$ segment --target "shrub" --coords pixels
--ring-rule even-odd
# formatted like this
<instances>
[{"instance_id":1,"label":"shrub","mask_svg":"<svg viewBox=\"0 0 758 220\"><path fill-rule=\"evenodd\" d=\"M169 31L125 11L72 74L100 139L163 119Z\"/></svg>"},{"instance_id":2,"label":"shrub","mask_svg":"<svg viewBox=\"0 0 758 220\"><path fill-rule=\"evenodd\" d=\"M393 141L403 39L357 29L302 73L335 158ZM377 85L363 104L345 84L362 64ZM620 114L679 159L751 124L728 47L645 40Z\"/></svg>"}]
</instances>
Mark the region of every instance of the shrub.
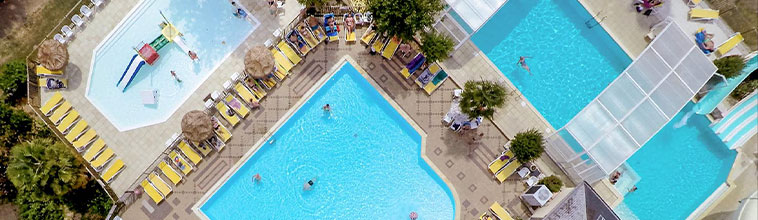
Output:
<instances>
[{"instance_id":1,"label":"shrub","mask_svg":"<svg viewBox=\"0 0 758 220\"><path fill-rule=\"evenodd\" d=\"M104 219L112 205L113 204L111 199L97 182L91 179L84 188L73 190L65 195L63 199L64 202L69 209L78 213L85 214L85 219Z\"/></svg>"},{"instance_id":2,"label":"shrub","mask_svg":"<svg viewBox=\"0 0 758 220\"><path fill-rule=\"evenodd\" d=\"M481 116L489 118L494 114L495 108L503 107L507 94L505 88L501 85L495 82L489 81L467 81L464 86L464 90L461 95L461 99L459 106L462 112L473 118Z\"/></svg>"},{"instance_id":3,"label":"shrub","mask_svg":"<svg viewBox=\"0 0 758 220\"><path fill-rule=\"evenodd\" d=\"M562 182L561 179L554 175L551 175L540 180L538 183L539 184L545 185L551 192L556 193L554 192L559 192L562 186Z\"/></svg>"},{"instance_id":4,"label":"shrub","mask_svg":"<svg viewBox=\"0 0 758 220\"><path fill-rule=\"evenodd\" d=\"M31 131L33 125L33 121L27 114L20 110L15 109L8 105L9 104L0 103L0 148L4 148L8 149L12 146L16 144L20 139Z\"/></svg>"},{"instance_id":5,"label":"shrub","mask_svg":"<svg viewBox=\"0 0 758 220\"><path fill-rule=\"evenodd\" d=\"M453 43L449 36L436 32L426 32L422 33L422 41L421 50L426 57L429 62L442 61L447 58L452 51L454 46Z\"/></svg>"},{"instance_id":6,"label":"shrub","mask_svg":"<svg viewBox=\"0 0 758 220\"><path fill-rule=\"evenodd\" d=\"M526 163L531 161L541 156L544 151L544 142L543 138L542 133L535 129L531 129L524 132L517 133L511 143L510 149L513 151L515 157L522 163Z\"/></svg>"},{"instance_id":7,"label":"shrub","mask_svg":"<svg viewBox=\"0 0 758 220\"><path fill-rule=\"evenodd\" d=\"M411 41L415 33L434 24L437 13L443 9L442 1L438 0L370 0L368 3L368 11L373 12L374 23L380 33L382 32L391 36L395 35L405 40Z\"/></svg>"},{"instance_id":8,"label":"shrub","mask_svg":"<svg viewBox=\"0 0 758 220\"><path fill-rule=\"evenodd\" d=\"M722 75L728 78L732 78L740 75L741 71L744 67L745 63L741 56L735 55L731 55L733 56L728 56L717 59L713 61L714 64L717 68L717 72Z\"/></svg>"},{"instance_id":9,"label":"shrub","mask_svg":"<svg viewBox=\"0 0 758 220\"><path fill-rule=\"evenodd\" d=\"M739 84L731 94L734 98L739 99L740 99L744 98L757 89L758 89L758 80L749 80L751 81L746 81Z\"/></svg>"},{"instance_id":10,"label":"shrub","mask_svg":"<svg viewBox=\"0 0 758 220\"><path fill-rule=\"evenodd\" d=\"M26 80L27 82L26 64L22 61L12 61L3 65L0 71L0 89L3 93L2 100L7 103L14 103L16 102L26 95Z\"/></svg>"},{"instance_id":11,"label":"shrub","mask_svg":"<svg viewBox=\"0 0 758 220\"><path fill-rule=\"evenodd\" d=\"M15 146L11 150L10 160L6 172L9 178L18 191L31 199L38 201L50 201L61 197L73 189L82 188L87 182L86 172L82 167L79 161L61 142L55 142L50 139L35 139L28 142L24 142Z\"/></svg>"},{"instance_id":12,"label":"shrub","mask_svg":"<svg viewBox=\"0 0 758 220\"><path fill-rule=\"evenodd\" d=\"M299 3L303 5L308 7L321 6L325 4L328 0L297 0Z\"/></svg>"},{"instance_id":13,"label":"shrub","mask_svg":"<svg viewBox=\"0 0 758 220\"><path fill-rule=\"evenodd\" d=\"M58 201L54 200L48 201L40 201L21 194L16 200L16 204L19 208L19 215L20 219L30 220L47 219L63 219L64 215L63 208Z\"/></svg>"}]
</instances>

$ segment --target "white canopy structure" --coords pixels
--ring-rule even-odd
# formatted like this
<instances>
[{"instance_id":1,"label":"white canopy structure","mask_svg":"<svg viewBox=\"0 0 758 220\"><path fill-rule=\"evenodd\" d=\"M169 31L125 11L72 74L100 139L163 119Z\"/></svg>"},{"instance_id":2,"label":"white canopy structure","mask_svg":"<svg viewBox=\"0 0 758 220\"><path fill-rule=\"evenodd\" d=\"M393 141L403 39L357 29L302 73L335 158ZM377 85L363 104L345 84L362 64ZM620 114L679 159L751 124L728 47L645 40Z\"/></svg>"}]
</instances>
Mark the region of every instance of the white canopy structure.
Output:
<instances>
[{"instance_id":1,"label":"white canopy structure","mask_svg":"<svg viewBox=\"0 0 758 220\"><path fill-rule=\"evenodd\" d=\"M456 49L467 40L476 32L504 5L507 0L445 0L448 5L434 26L436 30L446 32L456 41ZM459 23L463 21L463 25Z\"/></svg>"},{"instance_id":2,"label":"white canopy structure","mask_svg":"<svg viewBox=\"0 0 758 220\"><path fill-rule=\"evenodd\" d=\"M548 137L546 151L562 168L574 182L586 181L594 182L607 176L630 157L676 115L704 84L710 79L717 69L713 64L700 50L694 42L692 34L686 34L675 22L671 22L664 29L644 51L603 91L570 121L563 127Z\"/></svg>"}]
</instances>

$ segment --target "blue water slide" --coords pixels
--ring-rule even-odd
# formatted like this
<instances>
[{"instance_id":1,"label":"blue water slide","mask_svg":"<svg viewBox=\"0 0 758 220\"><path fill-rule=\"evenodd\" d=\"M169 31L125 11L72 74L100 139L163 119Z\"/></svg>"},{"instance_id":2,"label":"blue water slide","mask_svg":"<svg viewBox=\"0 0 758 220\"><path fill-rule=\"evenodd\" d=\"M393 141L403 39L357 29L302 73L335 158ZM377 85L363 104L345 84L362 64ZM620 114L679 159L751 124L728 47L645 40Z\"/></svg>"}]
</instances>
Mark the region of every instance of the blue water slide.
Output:
<instances>
[{"instance_id":1,"label":"blue water slide","mask_svg":"<svg viewBox=\"0 0 758 220\"><path fill-rule=\"evenodd\" d=\"M714 86L714 89L709 92L696 104L695 109L697 114L707 114L712 112L722 100L728 96L736 87L750 75L750 73L758 69L758 56L754 57L755 58L750 59L742 70L741 74L736 77L730 78L725 82L723 81Z\"/></svg>"},{"instance_id":2,"label":"blue water slide","mask_svg":"<svg viewBox=\"0 0 758 220\"><path fill-rule=\"evenodd\" d=\"M135 54L131 59L128 65L117 83L117 87L123 90L121 92L125 91L136 75L137 73L146 62L145 61L142 57L137 54ZM126 77L127 81L123 81ZM135 63L136 60L136 65Z\"/></svg>"}]
</instances>

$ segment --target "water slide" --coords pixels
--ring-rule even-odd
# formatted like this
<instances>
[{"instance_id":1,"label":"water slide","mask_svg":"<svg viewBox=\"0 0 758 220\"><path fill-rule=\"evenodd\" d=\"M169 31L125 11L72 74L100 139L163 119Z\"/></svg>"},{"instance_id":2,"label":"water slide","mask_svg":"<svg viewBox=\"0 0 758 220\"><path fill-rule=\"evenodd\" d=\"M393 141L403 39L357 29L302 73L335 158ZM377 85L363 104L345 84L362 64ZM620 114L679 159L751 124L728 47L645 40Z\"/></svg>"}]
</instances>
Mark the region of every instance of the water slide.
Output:
<instances>
[{"instance_id":1,"label":"water slide","mask_svg":"<svg viewBox=\"0 0 758 220\"><path fill-rule=\"evenodd\" d=\"M140 69L146 62L142 57L137 54L135 54L131 59L126 69L117 83L117 87L123 91L125 91L127 87L132 81L136 75L136 74ZM127 82L122 80L127 79Z\"/></svg>"},{"instance_id":2,"label":"water slide","mask_svg":"<svg viewBox=\"0 0 758 220\"><path fill-rule=\"evenodd\" d=\"M177 37L173 39L173 43L174 42L184 51L185 55L189 55L190 48L183 42L182 38Z\"/></svg>"},{"instance_id":3,"label":"water slide","mask_svg":"<svg viewBox=\"0 0 758 220\"><path fill-rule=\"evenodd\" d=\"M717 106L725 98L743 81L750 75L750 73L758 69L758 56L757 56L750 59L742 70L740 75L736 77L727 79L727 82L721 82L714 86L715 89L709 92L697 103L695 107L696 113L701 115L711 113Z\"/></svg>"},{"instance_id":4,"label":"water slide","mask_svg":"<svg viewBox=\"0 0 758 220\"><path fill-rule=\"evenodd\" d=\"M724 118L711 127L714 131L731 150L741 146L750 138L754 135L758 134L758 92L753 92L750 96L744 99L729 111Z\"/></svg>"}]
</instances>

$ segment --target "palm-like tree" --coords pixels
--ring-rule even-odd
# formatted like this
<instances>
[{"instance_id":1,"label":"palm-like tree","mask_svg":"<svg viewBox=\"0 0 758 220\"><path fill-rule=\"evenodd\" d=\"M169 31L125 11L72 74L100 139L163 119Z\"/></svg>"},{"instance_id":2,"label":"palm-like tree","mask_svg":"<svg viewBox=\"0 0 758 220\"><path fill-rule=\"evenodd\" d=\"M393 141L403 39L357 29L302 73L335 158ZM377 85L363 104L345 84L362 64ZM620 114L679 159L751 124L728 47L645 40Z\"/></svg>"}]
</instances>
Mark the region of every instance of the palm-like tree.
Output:
<instances>
[{"instance_id":1,"label":"palm-like tree","mask_svg":"<svg viewBox=\"0 0 758 220\"><path fill-rule=\"evenodd\" d=\"M87 181L87 177L85 172L78 160L59 142L55 142L49 139L36 139L29 142L25 142L15 146L11 149L10 162L7 169L8 177L18 190L19 192L28 194L32 199L43 201L58 198L73 189L83 187Z\"/></svg>"},{"instance_id":2,"label":"palm-like tree","mask_svg":"<svg viewBox=\"0 0 758 220\"><path fill-rule=\"evenodd\" d=\"M473 118L481 116L491 118L494 113L495 109L503 106L507 97L506 89L501 85L495 82L489 81L467 81L464 86L464 90L461 96L461 100L459 106L462 112Z\"/></svg>"}]
</instances>

